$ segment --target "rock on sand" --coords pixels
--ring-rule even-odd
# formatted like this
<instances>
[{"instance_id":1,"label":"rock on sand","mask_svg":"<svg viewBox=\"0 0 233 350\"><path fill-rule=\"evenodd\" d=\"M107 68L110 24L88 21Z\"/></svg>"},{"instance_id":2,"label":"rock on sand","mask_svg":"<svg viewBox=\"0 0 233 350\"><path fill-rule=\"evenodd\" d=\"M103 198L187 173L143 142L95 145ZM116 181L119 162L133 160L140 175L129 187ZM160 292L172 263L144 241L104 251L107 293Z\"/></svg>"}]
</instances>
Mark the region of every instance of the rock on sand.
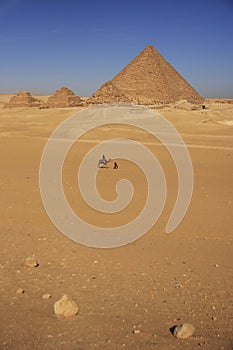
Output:
<instances>
[{"instance_id":1,"label":"rock on sand","mask_svg":"<svg viewBox=\"0 0 233 350\"><path fill-rule=\"evenodd\" d=\"M56 315L66 317L70 317L76 315L77 313L78 315L79 309L76 303L71 297L66 294L64 295L63 295L61 299L54 303L54 311Z\"/></svg>"},{"instance_id":2,"label":"rock on sand","mask_svg":"<svg viewBox=\"0 0 233 350\"><path fill-rule=\"evenodd\" d=\"M180 339L185 339L193 335L195 329L193 325L189 323L185 323L182 325L177 326L174 328L173 335L176 337Z\"/></svg>"},{"instance_id":3,"label":"rock on sand","mask_svg":"<svg viewBox=\"0 0 233 350\"><path fill-rule=\"evenodd\" d=\"M24 266L29 267L38 267L39 265L38 261L34 255L32 256L28 256L24 261Z\"/></svg>"}]
</instances>

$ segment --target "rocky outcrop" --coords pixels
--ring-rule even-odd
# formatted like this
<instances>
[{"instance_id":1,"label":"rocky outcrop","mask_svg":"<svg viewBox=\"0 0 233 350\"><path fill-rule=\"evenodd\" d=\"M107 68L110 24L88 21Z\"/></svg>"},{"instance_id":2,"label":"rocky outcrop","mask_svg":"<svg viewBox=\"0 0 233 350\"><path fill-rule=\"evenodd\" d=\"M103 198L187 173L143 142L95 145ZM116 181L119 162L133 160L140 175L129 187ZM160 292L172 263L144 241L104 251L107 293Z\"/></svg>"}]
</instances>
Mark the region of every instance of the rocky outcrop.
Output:
<instances>
[{"instance_id":1,"label":"rocky outcrop","mask_svg":"<svg viewBox=\"0 0 233 350\"><path fill-rule=\"evenodd\" d=\"M55 91L54 95L48 98L48 100L44 105L44 107L51 108L60 108L75 107L80 106L82 105L82 101L80 97L76 95L75 94L74 92L66 87L62 87L61 89Z\"/></svg>"},{"instance_id":2,"label":"rocky outcrop","mask_svg":"<svg viewBox=\"0 0 233 350\"><path fill-rule=\"evenodd\" d=\"M148 46L131 62L117 75L110 81L102 85L92 96L87 102L92 103L100 103L121 101L147 105L173 103L181 100L185 100L191 103L198 104L204 100L198 93L163 57L160 53L151 46Z\"/></svg>"},{"instance_id":3,"label":"rocky outcrop","mask_svg":"<svg viewBox=\"0 0 233 350\"><path fill-rule=\"evenodd\" d=\"M17 94L18 95L13 96L7 104L5 104L4 108L27 107L39 107L42 105L42 101L33 97L30 92L24 91L22 91Z\"/></svg>"}]
</instances>

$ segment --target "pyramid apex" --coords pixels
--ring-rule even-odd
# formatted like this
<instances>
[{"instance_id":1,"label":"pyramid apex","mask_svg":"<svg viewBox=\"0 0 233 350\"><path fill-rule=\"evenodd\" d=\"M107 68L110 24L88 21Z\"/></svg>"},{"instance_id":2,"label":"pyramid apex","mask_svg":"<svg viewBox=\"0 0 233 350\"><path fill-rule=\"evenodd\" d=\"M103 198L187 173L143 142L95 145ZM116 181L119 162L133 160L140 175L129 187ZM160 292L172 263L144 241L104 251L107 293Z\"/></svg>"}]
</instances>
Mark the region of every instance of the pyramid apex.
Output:
<instances>
[{"instance_id":1,"label":"pyramid apex","mask_svg":"<svg viewBox=\"0 0 233 350\"><path fill-rule=\"evenodd\" d=\"M147 45L149 46L146 46L144 50L154 50L155 48L151 45Z\"/></svg>"},{"instance_id":2,"label":"pyramid apex","mask_svg":"<svg viewBox=\"0 0 233 350\"><path fill-rule=\"evenodd\" d=\"M141 53L146 52L154 52L157 50L151 45L146 46L144 49L143 49Z\"/></svg>"},{"instance_id":3,"label":"pyramid apex","mask_svg":"<svg viewBox=\"0 0 233 350\"><path fill-rule=\"evenodd\" d=\"M157 56L161 56L161 54L151 45L149 45L145 47L135 58L136 60L137 56L139 58L143 57L144 59L144 56L149 57L151 58L149 59L154 59L151 57Z\"/></svg>"}]
</instances>

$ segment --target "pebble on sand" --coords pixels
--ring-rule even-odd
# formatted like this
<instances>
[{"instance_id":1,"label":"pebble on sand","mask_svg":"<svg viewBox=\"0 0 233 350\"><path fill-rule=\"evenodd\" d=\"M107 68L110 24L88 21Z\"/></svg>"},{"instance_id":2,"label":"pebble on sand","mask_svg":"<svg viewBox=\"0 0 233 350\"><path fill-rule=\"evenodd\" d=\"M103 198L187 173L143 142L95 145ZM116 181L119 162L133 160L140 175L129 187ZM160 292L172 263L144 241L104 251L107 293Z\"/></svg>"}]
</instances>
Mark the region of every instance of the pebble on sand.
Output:
<instances>
[{"instance_id":1,"label":"pebble on sand","mask_svg":"<svg viewBox=\"0 0 233 350\"><path fill-rule=\"evenodd\" d=\"M24 262L24 266L29 267L38 267L39 265L38 261L34 255L33 256L29 256L26 258L25 258Z\"/></svg>"},{"instance_id":2,"label":"pebble on sand","mask_svg":"<svg viewBox=\"0 0 233 350\"><path fill-rule=\"evenodd\" d=\"M52 297L53 296L49 293L46 293L42 295L42 299L48 299Z\"/></svg>"},{"instance_id":3,"label":"pebble on sand","mask_svg":"<svg viewBox=\"0 0 233 350\"><path fill-rule=\"evenodd\" d=\"M25 293L25 290L21 288L18 288L16 291L17 294L21 294Z\"/></svg>"},{"instance_id":4,"label":"pebble on sand","mask_svg":"<svg viewBox=\"0 0 233 350\"><path fill-rule=\"evenodd\" d=\"M185 339L193 335L195 329L193 325L189 323L185 323L181 325L175 327L173 333L174 336L180 339Z\"/></svg>"},{"instance_id":5,"label":"pebble on sand","mask_svg":"<svg viewBox=\"0 0 233 350\"><path fill-rule=\"evenodd\" d=\"M66 294L64 295L63 295L61 299L54 303L54 311L57 316L69 317L77 315L79 311L79 308L76 303L71 297Z\"/></svg>"}]
</instances>

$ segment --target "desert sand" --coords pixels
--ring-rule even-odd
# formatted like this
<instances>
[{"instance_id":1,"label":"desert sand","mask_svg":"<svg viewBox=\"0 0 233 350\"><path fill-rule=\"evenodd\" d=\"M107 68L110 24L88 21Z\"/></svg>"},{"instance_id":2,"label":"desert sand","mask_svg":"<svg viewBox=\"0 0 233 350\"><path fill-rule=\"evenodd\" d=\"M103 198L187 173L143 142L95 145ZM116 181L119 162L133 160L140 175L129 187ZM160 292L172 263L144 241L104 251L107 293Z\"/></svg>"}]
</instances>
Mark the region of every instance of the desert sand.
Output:
<instances>
[{"instance_id":1,"label":"desert sand","mask_svg":"<svg viewBox=\"0 0 233 350\"><path fill-rule=\"evenodd\" d=\"M232 233L233 223L232 209L233 193L232 181L233 175L233 104L222 100L205 100L206 109L189 110L187 104L159 108L158 111L174 125L182 136L190 152L194 170L194 189L191 204L182 222L171 235L164 234L166 224L176 196L177 182L175 167L167 153L150 135L140 134L135 136L132 130L119 130L124 134L143 142L158 156L166 173L169 197L162 214L155 226L140 239L129 245L112 249L96 249L83 246L70 240L57 230L46 214L40 195L39 180L39 169L42 152L51 133L64 120L84 107L48 109L26 108L2 109L12 95L0 95L0 103L1 195L0 199L1 215L0 291L1 295L0 349L30 350L53 349L78 350L101 349L157 349L161 350L170 349L232 349L233 343L232 327L233 285ZM76 172L83 155L91 147L106 138L106 130L99 129L82 137L82 142L70 153L64 168L64 186L67 197L73 209L84 219L97 225L114 226L120 222L127 222L139 211L146 196L143 174L130 162L118 160L119 169L114 172L111 161L108 168L98 170L97 185L100 193L107 200L113 199L116 194L114 188L116 180L125 177L131 179L135 187L135 199L127 211L115 216L93 212L81 199L77 187ZM66 292L77 302L80 311L78 315L68 319L58 319L54 313L53 305ZM195 328L194 335L186 339L176 339L169 328L186 322L192 323ZM34 268L23 266L24 258L33 255L38 259L39 266ZM108 127L107 138L116 137L118 130ZM45 102L47 96L35 96ZM51 294L51 298L43 299L45 293ZM20 287L25 293L15 293Z\"/></svg>"}]
</instances>

